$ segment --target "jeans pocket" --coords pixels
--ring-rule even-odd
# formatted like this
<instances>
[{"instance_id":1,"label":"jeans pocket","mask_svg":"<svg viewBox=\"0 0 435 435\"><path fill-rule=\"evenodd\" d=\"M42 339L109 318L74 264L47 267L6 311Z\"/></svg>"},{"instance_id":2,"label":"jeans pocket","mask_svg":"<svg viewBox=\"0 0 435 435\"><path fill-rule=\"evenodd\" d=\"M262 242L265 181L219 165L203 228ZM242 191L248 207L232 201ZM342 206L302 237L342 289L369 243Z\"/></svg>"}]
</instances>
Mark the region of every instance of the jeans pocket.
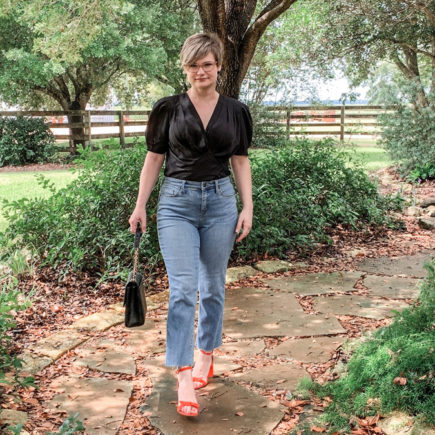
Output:
<instances>
[{"instance_id":1,"label":"jeans pocket","mask_svg":"<svg viewBox=\"0 0 435 435\"><path fill-rule=\"evenodd\" d=\"M235 196L235 190L232 184L233 183L226 183L222 185L219 185L218 188L218 193L220 196L227 197L231 197Z\"/></svg>"},{"instance_id":2,"label":"jeans pocket","mask_svg":"<svg viewBox=\"0 0 435 435\"><path fill-rule=\"evenodd\" d=\"M160 196L163 196L174 197L182 195L184 192L183 185L167 185L163 184L160 191Z\"/></svg>"}]
</instances>

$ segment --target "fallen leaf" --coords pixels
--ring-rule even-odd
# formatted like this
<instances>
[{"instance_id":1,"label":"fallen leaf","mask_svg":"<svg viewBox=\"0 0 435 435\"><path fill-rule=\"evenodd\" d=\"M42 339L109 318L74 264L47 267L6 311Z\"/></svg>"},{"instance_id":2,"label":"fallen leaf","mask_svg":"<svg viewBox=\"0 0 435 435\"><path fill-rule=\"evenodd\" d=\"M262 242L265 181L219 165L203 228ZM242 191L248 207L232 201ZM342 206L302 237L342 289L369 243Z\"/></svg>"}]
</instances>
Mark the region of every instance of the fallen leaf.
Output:
<instances>
[{"instance_id":1,"label":"fallen leaf","mask_svg":"<svg viewBox=\"0 0 435 435\"><path fill-rule=\"evenodd\" d=\"M394 384L403 386L406 385L407 381L408 380L404 377L397 377L393 380Z\"/></svg>"},{"instance_id":2,"label":"fallen leaf","mask_svg":"<svg viewBox=\"0 0 435 435\"><path fill-rule=\"evenodd\" d=\"M326 430L323 428L316 426L312 426L310 429L311 431L320 433L324 433Z\"/></svg>"},{"instance_id":3,"label":"fallen leaf","mask_svg":"<svg viewBox=\"0 0 435 435\"><path fill-rule=\"evenodd\" d=\"M243 416L244 414L245 413L238 411L240 412L236 412L235 415L239 416Z\"/></svg>"}]
</instances>

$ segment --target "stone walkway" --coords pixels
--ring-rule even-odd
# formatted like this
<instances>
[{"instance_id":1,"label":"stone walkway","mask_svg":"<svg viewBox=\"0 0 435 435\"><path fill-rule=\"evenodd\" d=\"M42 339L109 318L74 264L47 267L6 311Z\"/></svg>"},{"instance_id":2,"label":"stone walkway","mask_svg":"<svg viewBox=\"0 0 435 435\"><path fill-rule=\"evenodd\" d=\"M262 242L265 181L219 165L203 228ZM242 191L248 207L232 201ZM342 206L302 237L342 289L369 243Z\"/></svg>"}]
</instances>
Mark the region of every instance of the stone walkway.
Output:
<instances>
[{"instance_id":1,"label":"stone walkway","mask_svg":"<svg viewBox=\"0 0 435 435\"><path fill-rule=\"evenodd\" d=\"M164 366L165 338L165 324L168 296L167 291L148 298L148 312L160 312L159 316L149 318L144 326L125 330L123 342L105 337L90 340L84 331L102 331L123 323L123 304L115 304L105 311L83 318L61 331L39 342L32 351L20 356L25 362L24 370L33 374L52 364L73 347L76 354L75 365L88 367L106 374L135 374L137 370L134 355L141 355L154 389L140 410L162 434L204 434L217 435L233 433L268 434L278 425L284 416L285 408L277 402L269 400L259 393L269 389L293 391L301 378L309 376L300 363L326 362L345 340L345 331L338 318L341 314L377 319L391 317L394 310L404 309L411 299L417 299L420 281L426 273L422 266L424 262L435 256L435 250L422 254L404 257L367 259L357 264L356 270L330 273L312 273L294 276L280 272L303 269L306 265L302 263L294 265L284 262L260 262L255 267L233 268L228 270L227 283L262 272L275 273L273 278L260 278L265 288L240 288L227 290L224 317L224 341L215 358L215 376L212 382L197 394L201 407L198 419L188 419L177 414L174 403L177 399L175 378L172 370ZM134 387L131 381L101 377L81 378L72 373L52 380L50 387L55 393L51 401L44 404L44 408L65 410L70 416L78 411L88 434L117 434L124 419ZM14 423L27 420L25 413L0 411L0 418ZM298 301L299 296L311 296L313 310L309 314ZM267 337L288 338L273 347L265 345ZM355 285L358 281L367 289L358 293ZM259 357L268 362L258 368ZM240 364L241 360L247 362L248 369ZM247 390L245 384L256 387Z\"/></svg>"}]
</instances>

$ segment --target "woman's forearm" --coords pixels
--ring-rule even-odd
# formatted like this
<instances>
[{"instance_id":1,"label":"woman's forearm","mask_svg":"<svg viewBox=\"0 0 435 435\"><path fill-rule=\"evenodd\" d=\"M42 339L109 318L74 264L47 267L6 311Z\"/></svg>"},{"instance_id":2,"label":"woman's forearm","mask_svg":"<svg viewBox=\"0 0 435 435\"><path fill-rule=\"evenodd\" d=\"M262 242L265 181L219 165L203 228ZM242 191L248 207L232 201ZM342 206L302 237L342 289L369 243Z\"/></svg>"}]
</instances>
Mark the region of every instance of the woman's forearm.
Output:
<instances>
[{"instance_id":1,"label":"woman's forearm","mask_svg":"<svg viewBox=\"0 0 435 435\"><path fill-rule=\"evenodd\" d=\"M139 190L136 204L136 208L145 208L146 205L157 180L165 158L164 154L155 153L148 151L145 160L141 173L140 177Z\"/></svg>"},{"instance_id":2,"label":"woman's forearm","mask_svg":"<svg viewBox=\"0 0 435 435\"><path fill-rule=\"evenodd\" d=\"M231 164L233 171L235 181L243 206L243 208L253 210L252 192L252 188L251 169L249 160L247 156L243 156L233 155L231 158Z\"/></svg>"}]
</instances>

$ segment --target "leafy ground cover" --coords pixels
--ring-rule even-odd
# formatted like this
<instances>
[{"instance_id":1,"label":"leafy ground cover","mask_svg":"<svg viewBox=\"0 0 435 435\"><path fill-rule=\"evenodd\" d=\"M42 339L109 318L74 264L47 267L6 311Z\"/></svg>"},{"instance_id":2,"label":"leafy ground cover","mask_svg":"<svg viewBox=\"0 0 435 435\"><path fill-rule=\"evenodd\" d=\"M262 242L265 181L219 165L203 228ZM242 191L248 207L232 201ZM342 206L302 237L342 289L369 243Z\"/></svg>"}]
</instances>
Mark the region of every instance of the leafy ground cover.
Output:
<instances>
[{"instance_id":1,"label":"leafy ground cover","mask_svg":"<svg viewBox=\"0 0 435 435\"><path fill-rule=\"evenodd\" d=\"M411 307L397 313L392 324L377 330L369 336L364 337L354 351L340 378L324 385L308 382L305 387L323 398L327 397L331 402L325 409L322 420L328 423L330 431L351 431L352 418L366 419L372 416L374 422L380 413L385 414L396 409L417 417L420 423L431 425L435 425L435 383L434 379L435 355L434 349L435 337L434 323L435 305L435 277L434 264L428 263L424 266L429 273L422 286L418 301Z\"/></svg>"}]
</instances>

